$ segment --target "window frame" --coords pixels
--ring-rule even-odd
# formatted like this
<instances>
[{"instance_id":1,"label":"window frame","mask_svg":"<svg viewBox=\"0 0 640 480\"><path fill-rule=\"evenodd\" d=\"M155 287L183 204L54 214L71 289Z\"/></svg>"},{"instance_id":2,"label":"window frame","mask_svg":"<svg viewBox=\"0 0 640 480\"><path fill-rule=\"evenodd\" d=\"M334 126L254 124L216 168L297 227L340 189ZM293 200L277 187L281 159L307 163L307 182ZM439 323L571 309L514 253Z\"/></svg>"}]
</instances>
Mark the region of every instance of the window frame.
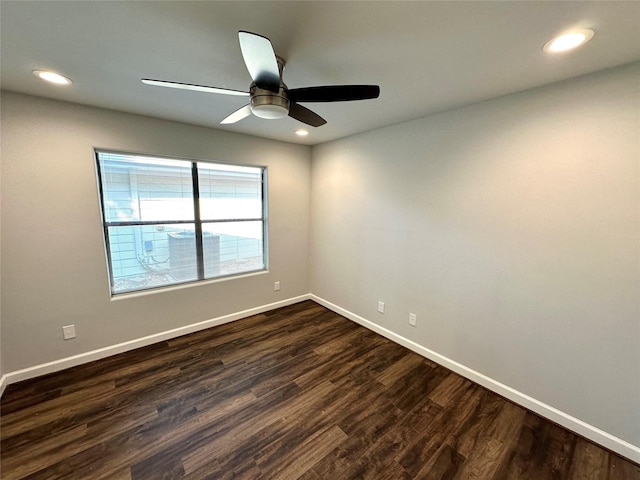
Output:
<instances>
[{"instance_id":1,"label":"window frame","mask_svg":"<svg viewBox=\"0 0 640 480\"><path fill-rule=\"evenodd\" d=\"M100 148L94 148L94 153L99 202L103 236L108 270L110 292L112 297L134 294L142 294L163 289L180 288L185 286L225 280L268 271L268 207L267 166L226 162L178 157L164 155L146 154ZM100 154L115 155L182 162L191 167L191 178L193 213L193 220L149 220L111 221L107 220L104 191L103 172L101 166ZM115 281L109 227L142 226L188 225L194 225L195 245L195 254L197 278L160 285L120 291L114 291ZM260 170L260 189L261 217L251 218L225 218L212 220L201 218L200 193L199 163L229 167L246 167ZM208 277L205 275L204 246L204 234L203 225L240 222L261 222L262 228L261 248L262 264L260 268L233 273Z\"/></svg>"}]
</instances>

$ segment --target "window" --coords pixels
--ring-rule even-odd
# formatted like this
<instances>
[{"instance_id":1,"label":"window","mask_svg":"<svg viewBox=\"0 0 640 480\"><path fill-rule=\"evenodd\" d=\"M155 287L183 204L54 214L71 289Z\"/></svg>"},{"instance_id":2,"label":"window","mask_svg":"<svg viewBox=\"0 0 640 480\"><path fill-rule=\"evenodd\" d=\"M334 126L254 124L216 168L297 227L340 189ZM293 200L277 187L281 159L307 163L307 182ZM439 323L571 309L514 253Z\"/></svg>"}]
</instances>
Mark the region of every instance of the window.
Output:
<instances>
[{"instance_id":1,"label":"window","mask_svg":"<svg viewBox=\"0 0 640 480\"><path fill-rule=\"evenodd\" d=\"M105 240L112 294L117 294L262 270L266 269L265 254L265 169L261 167L229 165L145 156L96 150L97 168Z\"/></svg>"}]
</instances>

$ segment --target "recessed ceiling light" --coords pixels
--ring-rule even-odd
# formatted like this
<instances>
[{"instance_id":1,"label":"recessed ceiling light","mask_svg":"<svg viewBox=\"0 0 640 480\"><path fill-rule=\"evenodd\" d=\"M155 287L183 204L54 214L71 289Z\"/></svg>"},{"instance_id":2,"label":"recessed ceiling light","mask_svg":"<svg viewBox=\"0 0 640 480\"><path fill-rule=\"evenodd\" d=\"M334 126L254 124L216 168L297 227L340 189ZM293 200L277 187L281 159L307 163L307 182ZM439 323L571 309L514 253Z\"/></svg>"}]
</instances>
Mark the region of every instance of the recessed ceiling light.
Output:
<instances>
[{"instance_id":1,"label":"recessed ceiling light","mask_svg":"<svg viewBox=\"0 0 640 480\"><path fill-rule=\"evenodd\" d=\"M308 135L309 132L307 130L301 129L299 129L295 131L295 134L299 136L304 136Z\"/></svg>"},{"instance_id":2,"label":"recessed ceiling light","mask_svg":"<svg viewBox=\"0 0 640 480\"><path fill-rule=\"evenodd\" d=\"M579 29L561 35L551 40L544 45L543 50L548 53L558 53L567 51L575 48L589 41L594 35L594 31L589 29Z\"/></svg>"},{"instance_id":3,"label":"recessed ceiling light","mask_svg":"<svg viewBox=\"0 0 640 480\"><path fill-rule=\"evenodd\" d=\"M67 85L73 83L70 79L57 73L49 71L41 70L36 70L32 73L42 79L49 82L61 85Z\"/></svg>"}]
</instances>

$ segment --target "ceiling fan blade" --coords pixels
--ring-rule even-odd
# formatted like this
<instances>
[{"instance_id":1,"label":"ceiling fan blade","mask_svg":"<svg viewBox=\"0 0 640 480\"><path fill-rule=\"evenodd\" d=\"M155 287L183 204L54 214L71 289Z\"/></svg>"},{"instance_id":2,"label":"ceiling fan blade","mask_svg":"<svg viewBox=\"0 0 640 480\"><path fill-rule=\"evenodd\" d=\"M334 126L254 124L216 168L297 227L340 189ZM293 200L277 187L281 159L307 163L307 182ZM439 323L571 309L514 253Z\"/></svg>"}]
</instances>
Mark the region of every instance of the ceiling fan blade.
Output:
<instances>
[{"instance_id":1,"label":"ceiling fan blade","mask_svg":"<svg viewBox=\"0 0 640 480\"><path fill-rule=\"evenodd\" d=\"M318 127L327 123L326 120L321 117L317 114L310 110L292 101L291 100L289 110L289 116L299 121L314 127Z\"/></svg>"},{"instance_id":2,"label":"ceiling fan blade","mask_svg":"<svg viewBox=\"0 0 640 480\"><path fill-rule=\"evenodd\" d=\"M338 85L336 86L322 86L291 89L287 92L289 99L298 102L329 102L358 100L373 99L378 97L380 92L379 86L375 85Z\"/></svg>"},{"instance_id":3,"label":"ceiling fan blade","mask_svg":"<svg viewBox=\"0 0 640 480\"><path fill-rule=\"evenodd\" d=\"M259 88L277 93L280 88L280 73L276 56L272 44L268 38L252 33L244 31L238 31L241 50L246 65L253 80Z\"/></svg>"},{"instance_id":4,"label":"ceiling fan blade","mask_svg":"<svg viewBox=\"0 0 640 480\"><path fill-rule=\"evenodd\" d=\"M220 122L222 124L232 124L237 122L252 114L250 104L247 104L239 109L232 113Z\"/></svg>"},{"instance_id":5,"label":"ceiling fan blade","mask_svg":"<svg viewBox=\"0 0 640 480\"><path fill-rule=\"evenodd\" d=\"M209 93L243 96L249 96L248 92L234 90L222 88L205 86L181 83L150 79L141 79L142 82L149 85L173 88L187 90Z\"/></svg>"}]
</instances>

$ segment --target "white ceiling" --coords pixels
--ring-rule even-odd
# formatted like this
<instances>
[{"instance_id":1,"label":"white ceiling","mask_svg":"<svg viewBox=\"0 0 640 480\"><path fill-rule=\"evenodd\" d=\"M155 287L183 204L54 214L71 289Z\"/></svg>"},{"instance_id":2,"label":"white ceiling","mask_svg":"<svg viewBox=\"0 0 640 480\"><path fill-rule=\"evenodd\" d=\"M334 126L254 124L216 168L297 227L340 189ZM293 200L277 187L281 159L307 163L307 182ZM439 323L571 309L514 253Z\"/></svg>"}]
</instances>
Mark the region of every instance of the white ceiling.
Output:
<instances>
[{"instance_id":1,"label":"white ceiling","mask_svg":"<svg viewBox=\"0 0 640 480\"><path fill-rule=\"evenodd\" d=\"M3 89L303 144L315 144L634 61L640 60L640 1L615 2L603 1L470 1L379 1L361 2L299 1L286 2L210 1L0 1L1 31L1 85ZM337 84L379 84L382 92L378 100L306 105L329 121L305 138L296 137L292 132L302 125L292 119L264 120L251 116L234 125L218 125L223 118L247 102L244 98L144 86L139 80L144 77L243 90L247 90L251 81L242 58L236 32L246 30L271 38L275 51L287 61L284 78L289 88ZM541 51L544 43L557 34L574 27L591 28L597 33L590 43L573 52L552 56ZM36 69L51 69L73 78L73 85L59 88L41 81L30 73Z\"/></svg>"}]
</instances>

